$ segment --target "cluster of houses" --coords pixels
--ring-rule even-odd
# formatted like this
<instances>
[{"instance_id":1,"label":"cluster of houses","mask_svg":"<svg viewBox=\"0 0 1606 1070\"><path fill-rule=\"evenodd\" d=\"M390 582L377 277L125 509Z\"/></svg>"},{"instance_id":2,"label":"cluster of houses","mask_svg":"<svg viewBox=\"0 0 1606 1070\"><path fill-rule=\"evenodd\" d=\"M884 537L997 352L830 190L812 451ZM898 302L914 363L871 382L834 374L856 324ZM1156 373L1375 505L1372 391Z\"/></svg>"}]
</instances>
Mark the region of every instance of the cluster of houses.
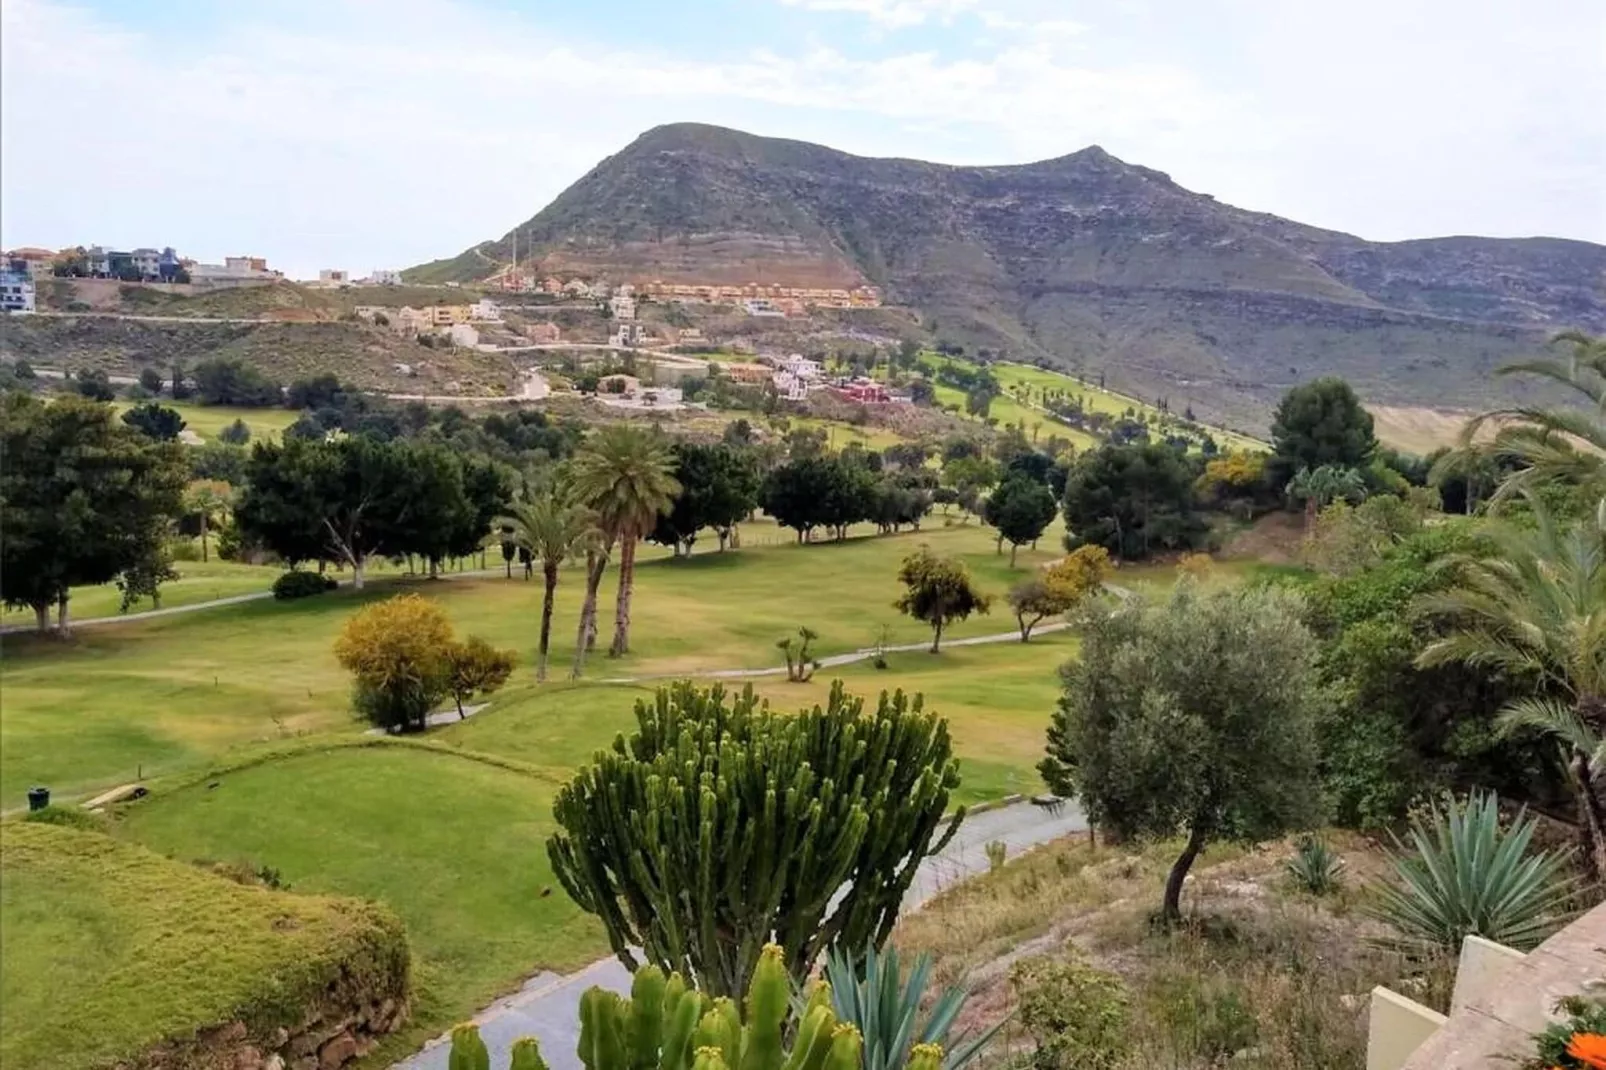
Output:
<instances>
[{"instance_id":1,"label":"cluster of houses","mask_svg":"<svg viewBox=\"0 0 1606 1070\"><path fill-rule=\"evenodd\" d=\"M754 316L794 317L804 315L809 308L874 308L882 306L880 290L871 286L844 288L801 287L753 282L742 284L702 284L670 283L658 279L638 285L625 283L614 286L605 281L549 276L538 280L510 269L499 277L504 291L539 293L578 300L595 299L607 301L615 319L634 319L636 300L735 306Z\"/></svg>"},{"instance_id":2,"label":"cluster of houses","mask_svg":"<svg viewBox=\"0 0 1606 1070\"><path fill-rule=\"evenodd\" d=\"M353 311L360 318L371 323L381 323L405 337L432 335L447 338L455 345L473 348L479 345L480 330L489 325L503 323L502 308L487 297L472 303L431 305L420 307L357 306ZM548 322L525 327L524 336L535 344L552 344L561 340L561 331L555 324Z\"/></svg>"},{"instance_id":3,"label":"cluster of houses","mask_svg":"<svg viewBox=\"0 0 1606 1070\"><path fill-rule=\"evenodd\" d=\"M885 384L863 377L826 377L822 363L795 353L768 363L731 363L723 366L725 373L736 381L754 384L772 383L780 397L790 401L804 401L812 392L824 391L843 400L866 404L908 403L911 399L908 394L889 390Z\"/></svg>"}]
</instances>

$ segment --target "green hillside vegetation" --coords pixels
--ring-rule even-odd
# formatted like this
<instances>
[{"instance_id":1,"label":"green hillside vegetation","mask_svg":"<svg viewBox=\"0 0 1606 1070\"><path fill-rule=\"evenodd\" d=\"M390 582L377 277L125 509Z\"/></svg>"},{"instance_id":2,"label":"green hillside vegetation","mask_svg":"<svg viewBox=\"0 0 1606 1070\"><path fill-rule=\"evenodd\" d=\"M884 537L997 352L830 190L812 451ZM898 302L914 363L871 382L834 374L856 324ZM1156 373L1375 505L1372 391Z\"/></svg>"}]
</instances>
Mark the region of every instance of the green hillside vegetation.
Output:
<instances>
[{"instance_id":1,"label":"green hillside vegetation","mask_svg":"<svg viewBox=\"0 0 1606 1070\"><path fill-rule=\"evenodd\" d=\"M0 1034L0 1059L6 1066L77 1070L133 1064L143 1052L166 1041L183 1043L200 1031L241 1021L258 1041L280 1026L295 1028L312 1013L353 1011L360 1002L405 998L409 960L401 924L385 907L349 899L289 894L241 884L95 832L10 820L0 825L5 867L0 916L5 933L3 983L6 1027Z\"/></svg>"},{"instance_id":2,"label":"green hillside vegetation","mask_svg":"<svg viewBox=\"0 0 1606 1070\"><path fill-rule=\"evenodd\" d=\"M251 429L252 441L274 439L299 417L297 412L281 408L254 408L223 406L207 406L163 397L158 403L179 412L184 418L187 430L195 432L205 442L215 441L222 430L239 419ZM113 402L120 413L140 403L131 402Z\"/></svg>"}]
</instances>

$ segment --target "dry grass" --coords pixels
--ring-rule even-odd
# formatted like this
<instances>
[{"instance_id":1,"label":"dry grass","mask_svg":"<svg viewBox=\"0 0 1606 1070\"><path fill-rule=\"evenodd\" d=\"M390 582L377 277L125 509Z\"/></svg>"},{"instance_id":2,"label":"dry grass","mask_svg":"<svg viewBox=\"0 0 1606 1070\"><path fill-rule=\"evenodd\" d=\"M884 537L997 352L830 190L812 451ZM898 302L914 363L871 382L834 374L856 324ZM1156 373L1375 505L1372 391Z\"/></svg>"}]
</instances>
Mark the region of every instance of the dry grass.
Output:
<instances>
[{"instance_id":1,"label":"dry grass","mask_svg":"<svg viewBox=\"0 0 1606 1070\"><path fill-rule=\"evenodd\" d=\"M1420 407L1370 405L1367 410L1373 415L1375 435L1385 444L1400 450L1421 455L1429 454L1437 448L1454 446L1463 427L1473 413L1462 410L1446 410Z\"/></svg>"},{"instance_id":2,"label":"dry grass","mask_svg":"<svg viewBox=\"0 0 1606 1070\"><path fill-rule=\"evenodd\" d=\"M938 898L923 912L903 919L893 938L902 949L932 952L942 981L966 980L974 994L964 1016L970 1025L998 1021L1015 1006L1008 973L1025 957L1077 955L1122 979L1130 995L1132 1047L1123 1068L1201 1068L1228 1065L1264 1070L1357 1070L1365 1064L1367 992L1384 983L1430 1005L1447 1003L1449 967L1413 965L1379 949L1368 939L1376 930L1354 910L1364 885L1382 867L1382 855L1357 837L1334 842L1349 863L1347 886L1337 895L1319 901L1290 888L1282 872L1291 845L1282 842L1247 850L1219 845L1202 857L1184 892L1185 925L1169 933L1153 925L1163 878L1180 845L1166 842L1139 850L1091 846L1083 837L1047 846ZM1031 1040L1014 1024L992 1058L1015 1065Z\"/></svg>"}]
</instances>

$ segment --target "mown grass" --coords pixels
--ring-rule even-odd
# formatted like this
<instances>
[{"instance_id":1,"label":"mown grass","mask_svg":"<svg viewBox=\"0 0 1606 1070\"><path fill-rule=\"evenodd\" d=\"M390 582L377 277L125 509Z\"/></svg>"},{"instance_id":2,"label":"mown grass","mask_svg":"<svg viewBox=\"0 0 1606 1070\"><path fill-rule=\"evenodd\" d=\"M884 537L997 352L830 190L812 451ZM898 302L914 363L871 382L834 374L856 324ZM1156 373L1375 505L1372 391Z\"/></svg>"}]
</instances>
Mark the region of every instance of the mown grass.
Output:
<instances>
[{"instance_id":1,"label":"mown grass","mask_svg":"<svg viewBox=\"0 0 1606 1070\"><path fill-rule=\"evenodd\" d=\"M206 441L215 441L223 429L239 418L248 426L252 434L251 441L273 440L300 417L299 412L278 407L251 408L224 406L207 406L189 402L177 401L165 397L152 399L156 404L178 411L185 421L185 429L193 432ZM143 402L120 401L114 403L114 408L120 413Z\"/></svg>"},{"instance_id":2,"label":"mown grass","mask_svg":"<svg viewBox=\"0 0 1606 1070\"><path fill-rule=\"evenodd\" d=\"M94 832L23 822L6 822L0 829L5 865L0 885L0 1001L6 1010L0 1036L0 1063L8 1067L71 1070L122 1063L156 1043L242 1019L257 1037L279 1025L293 1027L333 989L367 985L376 998L400 994L406 963L399 924L389 910L350 900L287 894L247 887Z\"/></svg>"},{"instance_id":3,"label":"mown grass","mask_svg":"<svg viewBox=\"0 0 1606 1070\"><path fill-rule=\"evenodd\" d=\"M403 918L413 951L417 997L410 1026L385 1046L398 1055L469 1015L537 969L571 970L607 952L602 929L557 887L546 858L545 839L554 829L550 808L556 783L538 772L436 749L381 741L372 746L318 747L239 770L201 777L169 793L162 790L125 810L119 833L177 857L273 867L294 891L362 896L385 902Z\"/></svg>"},{"instance_id":4,"label":"mown grass","mask_svg":"<svg viewBox=\"0 0 1606 1070\"><path fill-rule=\"evenodd\" d=\"M207 562L181 561L173 563L179 579L163 584L160 590L161 608L175 608L228 597L268 591L282 570L276 567L251 565L214 559ZM122 592L113 584L72 588L69 604L70 618L78 620L115 616L121 612ZM0 616L0 621L9 626L33 626L34 615L31 609L7 607ZM150 598L139 598L130 605L129 612L138 612L155 608Z\"/></svg>"}]
</instances>

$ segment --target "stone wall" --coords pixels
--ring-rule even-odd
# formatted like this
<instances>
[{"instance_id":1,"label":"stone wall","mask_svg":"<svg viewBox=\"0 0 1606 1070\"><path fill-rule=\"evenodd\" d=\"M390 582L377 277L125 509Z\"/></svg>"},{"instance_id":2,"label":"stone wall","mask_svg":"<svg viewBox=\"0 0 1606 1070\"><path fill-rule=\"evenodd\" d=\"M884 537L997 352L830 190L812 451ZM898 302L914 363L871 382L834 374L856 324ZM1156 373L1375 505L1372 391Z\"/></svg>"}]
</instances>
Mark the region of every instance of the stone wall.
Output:
<instances>
[{"instance_id":1,"label":"stone wall","mask_svg":"<svg viewBox=\"0 0 1606 1070\"><path fill-rule=\"evenodd\" d=\"M235 1021L200 1033L191 1041L159 1046L133 1062L120 1064L118 1070L335 1070L373 1050L380 1037L397 1029L406 1019L410 1010L405 1000L388 996L344 1010L327 1010L311 1014L294 1029L282 1027L255 1033L244 1021Z\"/></svg>"}]
</instances>

